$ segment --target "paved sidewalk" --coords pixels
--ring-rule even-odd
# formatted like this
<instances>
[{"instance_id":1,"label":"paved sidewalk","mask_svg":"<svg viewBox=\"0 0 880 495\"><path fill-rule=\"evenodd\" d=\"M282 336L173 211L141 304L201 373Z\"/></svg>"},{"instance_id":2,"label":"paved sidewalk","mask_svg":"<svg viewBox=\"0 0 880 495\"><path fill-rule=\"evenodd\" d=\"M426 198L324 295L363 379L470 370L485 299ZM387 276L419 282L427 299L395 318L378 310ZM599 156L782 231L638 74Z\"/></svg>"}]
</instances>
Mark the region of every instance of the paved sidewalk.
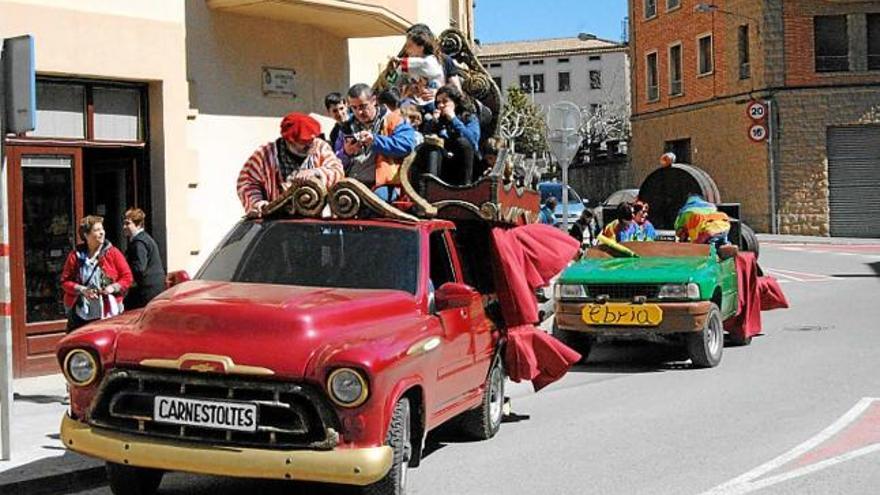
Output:
<instances>
[{"instance_id":1,"label":"paved sidewalk","mask_svg":"<svg viewBox=\"0 0 880 495\"><path fill-rule=\"evenodd\" d=\"M102 463L68 451L61 444L58 433L62 416L66 410L66 384L61 374L35 378L17 379L13 383L14 394L12 425L12 458L8 461L0 461L0 493L7 495L27 494L32 495L66 493L83 489L103 483L106 479Z\"/></svg>"},{"instance_id":2,"label":"paved sidewalk","mask_svg":"<svg viewBox=\"0 0 880 495\"><path fill-rule=\"evenodd\" d=\"M855 238L833 237L808 236L796 235L768 234L759 234L757 236L759 242L793 244L815 244L838 245L880 245L880 238Z\"/></svg>"}]
</instances>

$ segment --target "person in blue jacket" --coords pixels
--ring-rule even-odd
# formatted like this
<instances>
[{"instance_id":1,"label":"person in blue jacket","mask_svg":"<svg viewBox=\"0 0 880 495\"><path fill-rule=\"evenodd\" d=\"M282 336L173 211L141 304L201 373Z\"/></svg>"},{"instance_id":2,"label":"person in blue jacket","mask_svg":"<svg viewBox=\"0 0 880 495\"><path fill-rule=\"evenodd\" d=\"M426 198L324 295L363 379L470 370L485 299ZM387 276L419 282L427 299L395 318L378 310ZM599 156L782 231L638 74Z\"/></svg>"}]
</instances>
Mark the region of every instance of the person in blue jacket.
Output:
<instances>
[{"instance_id":1,"label":"person in blue jacket","mask_svg":"<svg viewBox=\"0 0 880 495\"><path fill-rule=\"evenodd\" d=\"M461 91L455 85L446 85L438 90L435 99L436 110L432 119L424 124L426 134L436 134L444 139L444 147L446 152L438 176L447 183L458 185L472 184L475 162L479 159L480 123L471 106Z\"/></svg>"}]
</instances>

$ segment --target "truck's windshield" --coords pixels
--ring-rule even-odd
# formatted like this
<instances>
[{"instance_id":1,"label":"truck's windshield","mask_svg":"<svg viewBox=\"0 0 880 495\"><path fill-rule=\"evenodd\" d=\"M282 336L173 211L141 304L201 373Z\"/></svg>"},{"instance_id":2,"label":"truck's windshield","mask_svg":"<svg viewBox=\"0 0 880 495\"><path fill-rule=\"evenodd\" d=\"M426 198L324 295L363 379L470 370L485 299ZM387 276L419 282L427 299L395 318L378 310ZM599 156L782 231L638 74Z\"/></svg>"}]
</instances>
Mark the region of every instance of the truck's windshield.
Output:
<instances>
[{"instance_id":1,"label":"truck's windshield","mask_svg":"<svg viewBox=\"0 0 880 495\"><path fill-rule=\"evenodd\" d=\"M201 269L196 278L206 280L342 288L389 289L403 290L415 294L418 280L418 232L403 229L343 224L321 224L278 222L243 222L237 226Z\"/></svg>"}]
</instances>

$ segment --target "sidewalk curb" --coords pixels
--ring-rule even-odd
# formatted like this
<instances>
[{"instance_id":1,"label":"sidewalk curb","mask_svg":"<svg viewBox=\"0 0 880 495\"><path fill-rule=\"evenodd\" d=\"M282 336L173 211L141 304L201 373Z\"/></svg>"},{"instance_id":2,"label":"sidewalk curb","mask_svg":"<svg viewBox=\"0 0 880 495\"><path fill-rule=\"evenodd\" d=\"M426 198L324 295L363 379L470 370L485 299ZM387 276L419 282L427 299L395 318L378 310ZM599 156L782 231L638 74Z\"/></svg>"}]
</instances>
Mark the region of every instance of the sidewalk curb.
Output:
<instances>
[{"instance_id":1,"label":"sidewalk curb","mask_svg":"<svg viewBox=\"0 0 880 495\"><path fill-rule=\"evenodd\" d=\"M7 484L0 484L0 492L4 495L56 495L60 493L68 493L81 491L107 484L106 470L104 466L95 466L40 478L36 478L18 481Z\"/></svg>"}]
</instances>

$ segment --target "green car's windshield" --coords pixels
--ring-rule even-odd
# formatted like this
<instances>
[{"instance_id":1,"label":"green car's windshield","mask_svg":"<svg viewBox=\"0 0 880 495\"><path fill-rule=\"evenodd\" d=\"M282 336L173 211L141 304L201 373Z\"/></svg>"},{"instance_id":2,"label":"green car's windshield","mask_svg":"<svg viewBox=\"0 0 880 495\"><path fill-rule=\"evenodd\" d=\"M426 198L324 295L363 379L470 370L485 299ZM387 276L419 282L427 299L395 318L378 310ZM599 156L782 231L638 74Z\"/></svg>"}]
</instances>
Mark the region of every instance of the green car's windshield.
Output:
<instances>
[{"instance_id":1,"label":"green car's windshield","mask_svg":"<svg viewBox=\"0 0 880 495\"><path fill-rule=\"evenodd\" d=\"M204 280L341 288L392 289L416 293L418 274L419 237L417 232L406 229L344 224L326 224L279 222L243 222L234 229L201 269L196 278Z\"/></svg>"}]
</instances>

